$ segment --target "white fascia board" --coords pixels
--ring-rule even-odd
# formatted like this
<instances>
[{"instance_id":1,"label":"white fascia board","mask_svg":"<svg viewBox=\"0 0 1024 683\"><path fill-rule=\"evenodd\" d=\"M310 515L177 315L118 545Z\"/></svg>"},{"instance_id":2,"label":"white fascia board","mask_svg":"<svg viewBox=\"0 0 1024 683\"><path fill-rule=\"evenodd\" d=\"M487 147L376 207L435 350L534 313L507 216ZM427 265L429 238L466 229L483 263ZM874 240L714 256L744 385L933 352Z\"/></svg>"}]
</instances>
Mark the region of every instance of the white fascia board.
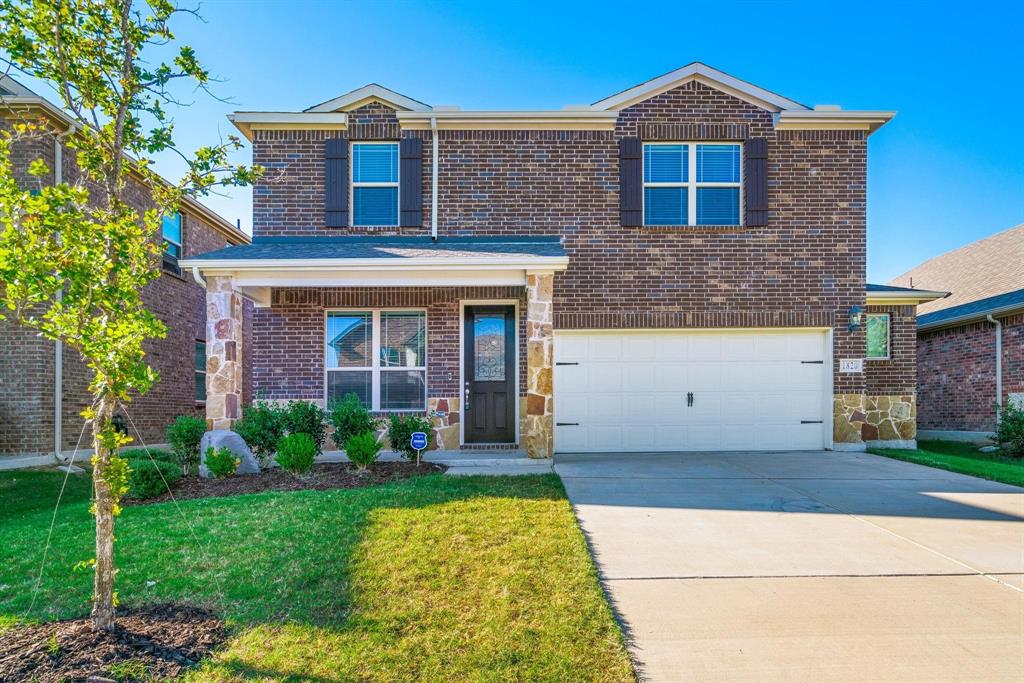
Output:
<instances>
[{"instance_id":1,"label":"white fascia board","mask_svg":"<svg viewBox=\"0 0 1024 683\"><path fill-rule=\"evenodd\" d=\"M808 107L725 73L699 62L695 62L594 103L591 107L596 110L621 110L641 101L677 87L691 80L696 80L768 110L773 111L793 110L808 111Z\"/></svg>"},{"instance_id":2,"label":"white fascia board","mask_svg":"<svg viewBox=\"0 0 1024 683\"><path fill-rule=\"evenodd\" d=\"M306 109L305 112L318 113L335 112L358 106L367 101L375 100L410 111L431 111L430 106L384 87L377 84L370 84Z\"/></svg>"},{"instance_id":3,"label":"white fascia board","mask_svg":"<svg viewBox=\"0 0 1024 683\"><path fill-rule=\"evenodd\" d=\"M182 259L178 265L183 268L198 268L204 273L218 272L265 271L288 271L319 270L336 272L359 271L380 271L384 273L415 270L439 272L448 271L487 271L500 270L561 271L568 267L568 256L555 257L510 258L478 257L440 259L436 257L391 259L385 258L347 259L231 259L217 260L207 259Z\"/></svg>"},{"instance_id":4,"label":"white fascia board","mask_svg":"<svg viewBox=\"0 0 1024 683\"><path fill-rule=\"evenodd\" d=\"M893 111L840 111L782 111L777 114L776 123L776 130L866 130L870 133L876 130L893 118L897 112Z\"/></svg>"},{"instance_id":5,"label":"white fascia board","mask_svg":"<svg viewBox=\"0 0 1024 683\"><path fill-rule=\"evenodd\" d=\"M228 119L241 131L246 138L252 141L252 131L259 129L279 130L288 129L343 130L347 128L347 114L343 113L272 112L235 112L228 115Z\"/></svg>"},{"instance_id":6,"label":"white fascia board","mask_svg":"<svg viewBox=\"0 0 1024 683\"><path fill-rule=\"evenodd\" d=\"M226 271L218 274L231 277L235 288L247 293L256 301L259 292L266 292L269 288L300 287L443 287L482 286L525 286L527 278L527 270L484 270L466 271L418 270L386 271L378 269L362 271L303 270L299 271ZM264 302L270 297L263 296Z\"/></svg>"},{"instance_id":7,"label":"white fascia board","mask_svg":"<svg viewBox=\"0 0 1024 683\"><path fill-rule=\"evenodd\" d=\"M457 111L435 112L398 112L397 117L402 128L410 130L430 129L432 118L439 129L562 129L613 130L617 119L617 111L577 111L553 110L551 111Z\"/></svg>"},{"instance_id":8,"label":"white fascia board","mask_svg":"<svg viewBox=\"0 0 1024 683\"><path fill-rule=\"evenodd\" d=\"M881 305L901 303L907 303L918 304L932 301L943 298L949 295L949 292L945 292L928 290L918 290L916 291L895 291L867 292L866 296L867 304L870 305L874 304Z\"/></svg>"}]
</instances>

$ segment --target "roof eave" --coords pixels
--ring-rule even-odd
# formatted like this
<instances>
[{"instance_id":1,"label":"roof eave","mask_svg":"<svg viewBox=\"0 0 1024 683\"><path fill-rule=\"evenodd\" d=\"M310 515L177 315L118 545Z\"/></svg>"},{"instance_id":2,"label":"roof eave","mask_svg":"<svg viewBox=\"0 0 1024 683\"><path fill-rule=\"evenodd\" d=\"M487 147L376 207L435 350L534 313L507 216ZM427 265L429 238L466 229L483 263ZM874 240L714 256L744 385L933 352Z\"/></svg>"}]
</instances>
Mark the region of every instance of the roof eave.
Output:
<instances>
[{"instance_id":1,"label":"roof eave","mask_svg":"<svg viewBox=\"0 0 1024 683\"><path fill-rule=\"evenodd\" d=\"M258 112L240 111L227 115L228 119L249 141L253 141L253 130L346 130L348 122L348 114L336 112L321 113L311 112Z\"/></svg>"},{"instance_id":2,"label":"roof eave","mask_svg":"<svg viewBox=\"0 0 1024 683\"><path fill-rule=\"evenodd\" d=\"M548 111L487 111L397 112L397 117L402 128L408 130L429 129L433 120L440 129L459 130L507 130L511 129L528 130L560 129L565 130L613 130L617 120L617 111L600 111L550 110Z\"/></svg>"},{"instance_id":3,"label":"roof eave","mask_svg":"<svg viewBox=\"0 0 1024 683\"><path fill-rule=\"evenodd\" d=\"M304 259L186 259L178 261L181 268L197 268L204 272L268 271L284 270L295 271L311 270L340 272L374 270L404 271L413 270L421 271L470 270L535 270L558 271L565 270L570 262L567 256L547 257L474 257L452 258L424 257L408 258L372 258L352 259L348 258Z\"/></svg>"},{"instance_id":4,"label":"roof eave","mask_svg":"<svg viewBox=\"0 0 1024 683\"><path fill-rule=\"evenodd\" d=\"M954 327L965 324L985 320L990 315L994 317L1007 315L1020 311L1024 311L1024 302L1016 302L1002 306L978 311L931 322L918 323L917 330L920 332Z\"/></svg>"},{"instance_id":5,"label":"roof eave","mask_svg":"<svg viewBox=\"0 0 1024 683\"><path fill-rule=\"evenodd\" d=\"M871 291L867 292L866 299L868 305L917 305L943 298L949 296L949 292L926 290L920 290L916 291Z\"/></svg>"},{"instance_id":6,"label":"roof eave","mask_svg":"<svg viewBox=\"0 0 1024 683\"><path fill-rule=\"evenodd\" d=\"M871 134L891 120L898 113L894 111L839 111L782 111L777 114L775 126L776 130L861 130Z\"/></svg>"}]
</instances>

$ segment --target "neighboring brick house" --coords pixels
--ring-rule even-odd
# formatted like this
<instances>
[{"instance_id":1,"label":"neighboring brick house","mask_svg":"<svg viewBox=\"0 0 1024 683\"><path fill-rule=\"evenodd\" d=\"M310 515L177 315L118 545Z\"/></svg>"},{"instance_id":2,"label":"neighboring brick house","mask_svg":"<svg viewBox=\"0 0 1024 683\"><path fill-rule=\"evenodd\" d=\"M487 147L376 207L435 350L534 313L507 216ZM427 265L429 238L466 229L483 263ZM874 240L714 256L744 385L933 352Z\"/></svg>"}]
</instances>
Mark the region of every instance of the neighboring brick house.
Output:
<instances>
[{"instance_id":1,"label":"neighboring brick house","mask_svg":"<svg viewBox=\"0 0 1024 683\"><path fill-rule=\"evenodd\" d=\"M534 458L572 451L863 449L867 440L912 445L915 434L914 306L937 295L892 287L868 291L865 280L867 138L893 114L805 106L696 62L590 105L554 111L468 111L425 104L372 84L300 112L238 112L230 118L253 144L253 160L269 170L254 190L254 242L184 260L205 278L217 340L207 346L211 383L207 420L218 429L233 426L243 402L236 358L240 349L252 350L254 393L270 399L328 402L353 391L373 410L429 413L441 448L524 447ZM245 335L232 313L244 298L256 302L252 335ZM866 328L873 330L876 360L866 360Z\"/></svg>"},{"instance_id":2,"label":"neighboring brick house","mask_svg":"<svg viewBox=\"0 0 1024 683\"><path fill-rule=\"evenodd\" d=\"M197 201L186 198L178 215L167 217L163 228L167 243L161 275L146 287L143 298L148 308L168 326L167 337L148 344L147 361L160 373L161 379L148 393L128 404L131 418L146 443L163 443L165 427L179 414L204 414L205 376L196 358L205 354L206 325L205 294L190 272L178 268L175 260L231 245L248 244L248 236ZM7 320L0 322L0 456L41 456L40 461L74 449L82 432L83 421L79 413L91 403L88 389L91 373L77 354L42 338L31 330ZM11 152L16 174L27 189L57 179L73 183L78 172L71 150L53 134L18 140ZM54 131L66 131L71 120L57 107L8 77L0 80L0 129L7 129L16 121L46 121ZM26 174L27 163L42 158L51 170L50 177L41 179ZM130 188L138 207L152 206L140 182ZM82 443L88 450L91 441L87 433ZM136 430L129 428L130 435L137 438Z\"/></svg>"},{"instance_id":3,"label":"neighboring brick house","mask_svg":"<svg viewBox=\"0 0 1024 683\"><path fill-rule=\"evenodd\" d=\"M892 284L950 291L948 298L922 304L918 309L917 343L920 429L950 437L981 438L991 434L996 425L997 407L1014 401L1024 406L1024 236L1023 224L929 260L893 280Z\"/></svg>"}]
</instances>

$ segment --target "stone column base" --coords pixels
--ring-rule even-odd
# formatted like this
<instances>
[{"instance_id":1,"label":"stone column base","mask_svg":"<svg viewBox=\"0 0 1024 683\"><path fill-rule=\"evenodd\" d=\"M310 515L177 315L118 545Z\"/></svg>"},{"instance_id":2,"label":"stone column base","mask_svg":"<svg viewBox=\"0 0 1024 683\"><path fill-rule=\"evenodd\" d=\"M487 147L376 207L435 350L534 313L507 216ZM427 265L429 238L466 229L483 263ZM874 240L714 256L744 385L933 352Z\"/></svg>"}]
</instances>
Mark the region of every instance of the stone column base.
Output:
<instances>
[{"instance_id":1,"label":"stone column base","mask_svg":"<svg viewBox=\"0 0 1024 683\"><path fill-rule=\"evenodd\" d=\"M916 399L913 395L892 395L870 396L858 394L838 394L834 396L833 439L836 450L849 450L839 445L872 444L903 444L878 447L912 448L916 446ZM915 446L905 445L912 442Z\"/></svg>"}]
</instances>

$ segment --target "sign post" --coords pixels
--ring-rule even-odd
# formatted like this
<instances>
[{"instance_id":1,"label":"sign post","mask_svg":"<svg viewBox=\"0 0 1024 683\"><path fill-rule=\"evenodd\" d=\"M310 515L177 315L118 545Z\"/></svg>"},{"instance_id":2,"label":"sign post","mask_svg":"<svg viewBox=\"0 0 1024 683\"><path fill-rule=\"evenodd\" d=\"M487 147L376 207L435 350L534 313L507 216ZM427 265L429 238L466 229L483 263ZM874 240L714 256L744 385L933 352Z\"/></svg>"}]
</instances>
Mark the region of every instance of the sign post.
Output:
<instances>
[{"instance_id":1,"label":"sign post","mask_svg":"<svg viewBox=\"0 0 1024 683\"><path fill-rule=\"evenodd\" d=\"M415 432L411 434L410 444L412 448L416 450L417 455L416 460L417 468L420 465L421 451L426 448L428 443L427 434L423 432Z\"/></svg>"}]
</instances>

